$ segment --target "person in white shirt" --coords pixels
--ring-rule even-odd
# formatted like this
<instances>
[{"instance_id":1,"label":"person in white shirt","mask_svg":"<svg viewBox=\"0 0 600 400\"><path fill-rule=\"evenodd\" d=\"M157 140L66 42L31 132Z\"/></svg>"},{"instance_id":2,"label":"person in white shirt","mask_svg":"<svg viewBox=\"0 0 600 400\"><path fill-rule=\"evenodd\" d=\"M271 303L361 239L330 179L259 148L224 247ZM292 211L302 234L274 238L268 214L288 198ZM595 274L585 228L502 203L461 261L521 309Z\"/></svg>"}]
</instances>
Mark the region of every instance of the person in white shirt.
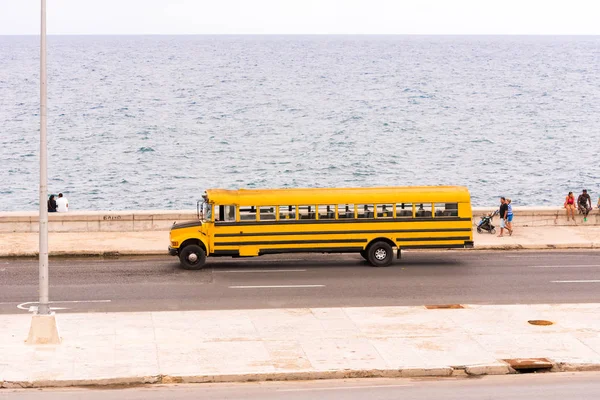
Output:
<instances>
[{"instance_id":1,"label":"person in white shirt","mask_svg":"<svg viewBox=\"0 0 600 400\"><path fill-rule=\"evenodd\" d=\"M56 201L56 211L59 212L68 212L68 201L66 197L64 197L62 193L59 193L58 198Z\"/></svg>"}]
</instances>

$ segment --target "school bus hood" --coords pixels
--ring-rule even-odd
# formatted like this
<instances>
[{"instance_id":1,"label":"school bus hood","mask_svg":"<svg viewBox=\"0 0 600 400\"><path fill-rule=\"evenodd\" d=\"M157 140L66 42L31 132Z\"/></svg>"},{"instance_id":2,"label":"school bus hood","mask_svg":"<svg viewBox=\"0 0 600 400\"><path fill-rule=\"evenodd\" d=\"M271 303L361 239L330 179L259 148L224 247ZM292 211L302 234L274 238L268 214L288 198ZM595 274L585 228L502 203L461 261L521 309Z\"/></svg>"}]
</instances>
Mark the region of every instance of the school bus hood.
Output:
<instances>
[{"instance_id":1,"label":"school bus hood","mask_svg":"<svg viewBox=\"0 0 600 400\"><path fill-rule=\"evenodd\" d=\"M200 221L189 221L191 222L174 223L172 227L171 226L171 230L178 229L188 228L191 227L202 226L202 222Z\"/></svg>"}]
</instances>

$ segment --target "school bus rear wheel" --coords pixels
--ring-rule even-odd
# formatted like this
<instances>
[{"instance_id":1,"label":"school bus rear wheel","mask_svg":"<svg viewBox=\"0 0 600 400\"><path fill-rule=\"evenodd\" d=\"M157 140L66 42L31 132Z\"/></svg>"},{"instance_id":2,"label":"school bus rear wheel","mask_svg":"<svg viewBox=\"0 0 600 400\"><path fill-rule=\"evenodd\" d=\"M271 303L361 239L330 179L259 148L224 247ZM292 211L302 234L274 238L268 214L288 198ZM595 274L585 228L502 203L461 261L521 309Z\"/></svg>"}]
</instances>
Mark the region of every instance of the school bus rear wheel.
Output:
<instances>
[{"instance_id":1,"label":"school bus rear wheel","mask_svg":"<svg viewBox=\"0 0 600 400\"><path fill-rule=\"evenodd\" d=\"M374 243L369 247L367 252L368 260L373 266L378 267L384 267L388 266L392 263L393 259L393 249L387 242L379 241Z\"/></svg>"},{"instance_id":2,"label":"school bus rear wheel","mask_svg":"<svg viewBox=\"0 0 600 400\"><path fill-rule=\"evenodd\" d=\"M189 244L182 249L179 254L180 262L184 269L193 270L197 270L202 269L205 263L206 258L206 254L203 248L197 245L193 244Z\"/></svg>"}]
</instances>

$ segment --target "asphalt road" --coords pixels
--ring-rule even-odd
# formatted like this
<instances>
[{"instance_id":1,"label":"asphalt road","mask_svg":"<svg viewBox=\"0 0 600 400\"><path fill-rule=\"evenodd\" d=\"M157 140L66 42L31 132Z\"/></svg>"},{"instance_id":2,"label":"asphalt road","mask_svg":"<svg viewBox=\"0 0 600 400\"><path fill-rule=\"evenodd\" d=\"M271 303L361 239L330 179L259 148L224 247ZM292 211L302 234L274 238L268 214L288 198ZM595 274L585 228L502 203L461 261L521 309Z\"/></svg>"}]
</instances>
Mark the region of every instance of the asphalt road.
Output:
<instances>
[{"instance_id":1,"label":"asphalt road","mask_svg":"<svg viewBox=\"0 0 600 400\"><path fill-rule=\"evenodd\" d=\"M153 386L111 390L103 389L92 389L0 390L0 398L14 400L98 400L102 399L125 400L176 400L209 399L213 400L230 399L259 400L364 400L395 400L400 399L423 400L571 400L600 399L600 372L590 373L554 373L505 376L490 376L479 378L393 379L375 379L320 381L248 383L236 384L213 384Z\"/></svg>"},{"instance_id":2,"label":"asphalt road","mask_svg":"<svg viewBox=\"0 0 600 400\"><path fill-rule=\"evenodd\" d=\"M387 268L372 268L357 255L312 255L270 256L246 259L215 258L202 271L187 271L180 268L177 259L169 256L108 259L98 258L50 258L50 298L62 312L133 311L305 307L388 306L441 304L600 303L600 251L499 251L493 252L471 251L421 252L403 252L403 258ZM37 259L0 259L0 313L27 313L37 300L38 264Z\"/></svg>"}]
</instances>

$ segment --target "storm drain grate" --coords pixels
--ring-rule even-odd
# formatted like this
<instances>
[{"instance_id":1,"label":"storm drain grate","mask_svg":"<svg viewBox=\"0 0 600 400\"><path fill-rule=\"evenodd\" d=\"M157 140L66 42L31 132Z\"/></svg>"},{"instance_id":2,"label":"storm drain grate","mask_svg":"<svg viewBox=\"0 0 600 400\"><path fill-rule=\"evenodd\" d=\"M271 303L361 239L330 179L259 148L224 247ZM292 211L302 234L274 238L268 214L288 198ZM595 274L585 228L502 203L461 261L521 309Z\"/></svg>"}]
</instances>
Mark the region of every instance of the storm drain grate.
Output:
<instances>
[{"instance_id":1,"label":"storm drain grate","mask_svg":"<svg viewBox=\"0 0 600 400\"><path fill-rule=\"evenodd\" d=\"M545 372L549 371L553 366L552 362L546 358L518 358L514 359L505 359L503 360L511 366L515 370L520 373L528 373Z\"/></svg>"},{"instance_id":2,"label":"storm drain grate","mask_svg":"<svg viewBox=\"0 0 600 400\"><path fill-rule=\"evenodd\" d=\"M460 304L446 304L442 305L425 305L425 308L428 309L462 309L466 308L462 305Z\"/></svg>"}]
</instances>

